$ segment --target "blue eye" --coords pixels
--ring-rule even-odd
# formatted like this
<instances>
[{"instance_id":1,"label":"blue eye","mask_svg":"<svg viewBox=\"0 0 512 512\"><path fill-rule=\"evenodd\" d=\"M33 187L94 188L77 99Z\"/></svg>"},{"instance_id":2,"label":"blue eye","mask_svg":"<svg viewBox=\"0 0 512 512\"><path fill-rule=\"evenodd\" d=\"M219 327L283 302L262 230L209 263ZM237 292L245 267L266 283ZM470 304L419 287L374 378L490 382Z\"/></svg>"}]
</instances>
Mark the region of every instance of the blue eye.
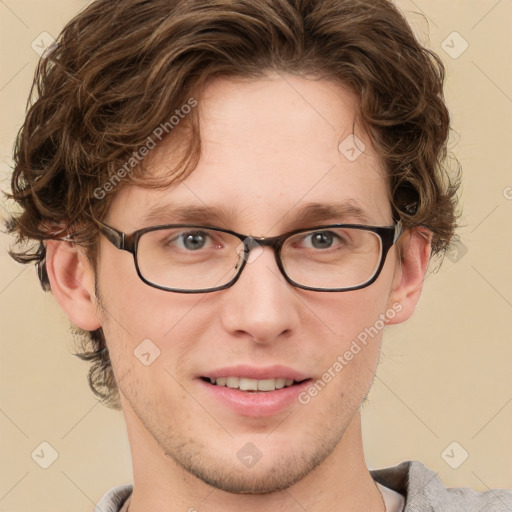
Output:
<instances>
[{"instance_id":1,"label":"blue eye","mask_svg":"<svg viewBox=\"0 0 512 512\"><path fill-rule=\"evenodd\" d=\"M196 251L204 248L210 238L209 234L203 231L190 231L186 232L182 232L172 238L168 238L164 241L164 245L169 246L176 246L181 249L185 249L189 251Z\"/></svg>"},{"instance_id":2,"label":"blue eye","mask_svg":"<svg viewBox=\"0 0 512 512\"><path fill-rule=\"evenodd\" d=\"M197 232L195 233L187 233L181 234L178 238L182 240L183 245L186 249L193 250L197 250L203 248L206 242L208 235L204 233Z\"/></svg>"}]
</instances>

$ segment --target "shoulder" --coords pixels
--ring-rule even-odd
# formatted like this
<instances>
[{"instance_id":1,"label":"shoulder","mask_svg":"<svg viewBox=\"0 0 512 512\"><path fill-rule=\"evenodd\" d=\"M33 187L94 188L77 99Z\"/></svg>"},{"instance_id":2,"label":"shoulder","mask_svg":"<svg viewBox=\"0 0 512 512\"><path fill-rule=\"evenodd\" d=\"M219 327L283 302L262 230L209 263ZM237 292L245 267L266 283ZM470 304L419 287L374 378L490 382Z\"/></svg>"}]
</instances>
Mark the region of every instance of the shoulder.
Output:
<instances>
[{"instance_id":1,"label":"shoulder","mask_svg":"<svg viewBox=\"0 0 512 512\"><path fill-rule=\"evenodd\" d=\"M446 488L437 474L418 461L406 461L396 466L370 471L375 481L402 494L406 500L406 506L403 512L512 512L512 490L496 489L483 492L478 492L470 488Z\"/></svg>"},{"instance_id":2,"label":"shoulder","mask_svg":"<svg viewBox=\"0 0 512 512\"><path fill-rule=\"evenodd\" d=\"M105 493L104 495L94 508L94 512L120 512L121 508L125 502L130 496L132 492L133 488L133 484L126 484L124 485L116 486Z\"/></svg>"}]
</instances>

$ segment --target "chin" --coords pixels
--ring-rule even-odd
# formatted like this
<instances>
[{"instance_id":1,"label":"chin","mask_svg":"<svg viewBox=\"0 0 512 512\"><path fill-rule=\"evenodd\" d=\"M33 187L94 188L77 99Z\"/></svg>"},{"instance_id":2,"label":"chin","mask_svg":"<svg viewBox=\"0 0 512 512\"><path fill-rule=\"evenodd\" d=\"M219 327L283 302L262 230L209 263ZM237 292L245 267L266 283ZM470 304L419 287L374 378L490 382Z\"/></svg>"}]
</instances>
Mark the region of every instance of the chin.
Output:
<instances>
[{"instance_id":1,"label":"chin","mask_svg":"<svg viewBox=\"0 0 512 512\"><path fill-rule=\"evenodd\" d=\"M218 462L209 465L207 460L195 461L189 461L188 465L182 467L190 474L215 489L234 494L267 494L284 490L292 486L306 476L319 462L315 464L310 461L298 460L292 456L287 459L279 458L273 462L260 460L252 467L247 467L240 463L231 464L231 466L226 463L220 467Z\"/></svg>"},{"instance_id":2,"label":"chin","mask_svg":"<svg viewBox=\"0 0 512 512\"><path fill-rule=\"evenodd\" d=\"M260 444L256 437L254 444L247 440L247 435L242 442L238 436L231 440L233 446L222 446L222 443L198 444L193 442L176 444L166 447L164 453L189 474L213 488L234 494L267 494L284 490L289 488L304 478L326 459L334 451L341 437L332 434L320 442L317 438L315 443L302 440L291 440L289 436L285 443L271 442L263 437Z\"/></svg>"}]
</instances>

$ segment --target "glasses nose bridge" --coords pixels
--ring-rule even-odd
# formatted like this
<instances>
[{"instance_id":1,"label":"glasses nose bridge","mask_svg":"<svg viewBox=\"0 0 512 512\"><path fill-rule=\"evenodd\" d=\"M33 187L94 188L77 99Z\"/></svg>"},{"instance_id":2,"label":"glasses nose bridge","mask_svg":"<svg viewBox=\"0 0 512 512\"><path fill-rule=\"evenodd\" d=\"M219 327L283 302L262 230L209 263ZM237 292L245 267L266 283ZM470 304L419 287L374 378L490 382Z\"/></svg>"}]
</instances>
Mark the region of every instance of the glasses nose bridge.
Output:
<instances>
[{"instance_id":1,"label":"glasses nose bridge","mask_svg":"<svg viewBox=\"0 0 512 512\"><path fill-rule=\"evenodd\" d=\"M283 272L282 264L280 260L280 256L279 251L284 242L284 236L262 237L246 236L243 240L244 250L245 254L243 259L245 260L244 264L248 262L252 262L251 257L252 250L262 249L264 247L269 247L273 250L276 263L281 272Z\"/></svg>"},{"instance_id":2,"label":"glasses nose bridge","mask_svg":"<svg viewBox=\"0 0 512 512\"><path fill-rule=\"evenodd\" d=\"M268 247L272 248L275 256L279 265L279 250L282 246L284 237L282 236L264 237L259 237L247 236L244 240L244 244L248 249L249 252L254 249L256 249L259 247Z\"/></svg>"},{"instance_id":3,"label":"glasses nose bridge","mask_svg":"<svg viewBox=\"0 0 512 512\"><path fill-rule=\"evenodd\" d=\"M283 236L265 237L254 237L250 236L246 238L251 239L253 246L257 246L257 245L265 247L270 247L277 251L282 243Z\"/></svg>"}]
</instances>

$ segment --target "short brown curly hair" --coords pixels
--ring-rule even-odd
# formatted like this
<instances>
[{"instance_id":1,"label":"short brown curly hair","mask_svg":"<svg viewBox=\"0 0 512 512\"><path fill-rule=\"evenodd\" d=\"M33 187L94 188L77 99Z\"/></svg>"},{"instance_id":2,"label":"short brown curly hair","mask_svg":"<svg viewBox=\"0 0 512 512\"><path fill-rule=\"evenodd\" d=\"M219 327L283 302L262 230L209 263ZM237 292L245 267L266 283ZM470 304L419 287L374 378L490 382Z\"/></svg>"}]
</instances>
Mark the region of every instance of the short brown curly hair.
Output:
<instances>
[{"instance_id":1,"label":"short brown curly hair","mask_svg":"<svg viewBox=\"0 0 512 512\"><path fill-rule=\"evenodd\" d=\"M442 254L453 236L457 221L456 197L460 176L450 176L446 165L450 118L443 96L444 66L438 56L418 42L402 13L388 0L96 0L66 25L53 48L40 61L30 93L37 96L28 107L26 119L16 139L11 197L22 209L10 219L9 231L17 237L11 256L21 263L36 262L43 288L50 289L45 267L45 240L69 233L84 247L95 266L98 231L90 217L103 218L116 192L105 193L105 183L119 177L125 163L146 144L151 134L194 96L199 96L208 81L218 76L257 79L274 72L329 79L349 87L359 98L359 118L383 161L390 180L390 198L394 217L401 220L405 228L422 225L431 229L433 254ZM119 397L103 332L99 329L85 334L80 358L90 361L89 384L97 396L110 407L119 408ZM182 159L170 173L166 181L183 180L198 163L201 146L197 111L192 108L178 128L188 134ZM137 165L122 174L122 186L133 183L149 186L163 186L144 174L144 165Z\"/></svg>"}]
</instances>

